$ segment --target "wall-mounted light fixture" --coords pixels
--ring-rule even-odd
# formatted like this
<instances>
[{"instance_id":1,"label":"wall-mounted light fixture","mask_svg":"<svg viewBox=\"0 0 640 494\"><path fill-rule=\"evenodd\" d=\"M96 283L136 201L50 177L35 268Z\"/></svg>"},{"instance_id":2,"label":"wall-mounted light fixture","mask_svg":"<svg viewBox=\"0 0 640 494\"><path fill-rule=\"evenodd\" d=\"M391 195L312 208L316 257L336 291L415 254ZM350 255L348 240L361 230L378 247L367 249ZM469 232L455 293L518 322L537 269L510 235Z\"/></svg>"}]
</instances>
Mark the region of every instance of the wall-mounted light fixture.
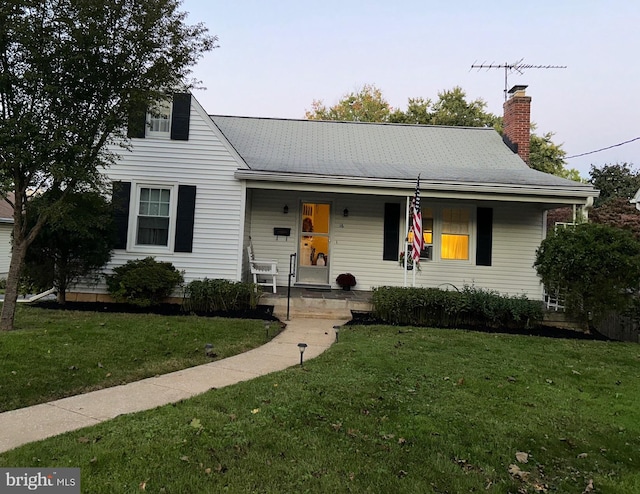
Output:
<instances>
[{"instance_id":1,"label":"wall-mounted light fixture","mask_svg":"<svg viewBox=\"0 0 640 494\"><path fill-rule=\"evenodd\" d=\"M345 208L343 211L343 215L344 217L348 217L349 216L349 212L348 208Z\"/></svg>"},{"instance_id":2,"label":"wall-mounted light fixture","mask_svg":"<svg viewBox=\"0 0 640 494\"><path fill-rule=\"evenodd\" d=\"M285 204L283 208L283 214L287 214L289 213L289 209L288 205Z\"/></svg>"}]
</instances>

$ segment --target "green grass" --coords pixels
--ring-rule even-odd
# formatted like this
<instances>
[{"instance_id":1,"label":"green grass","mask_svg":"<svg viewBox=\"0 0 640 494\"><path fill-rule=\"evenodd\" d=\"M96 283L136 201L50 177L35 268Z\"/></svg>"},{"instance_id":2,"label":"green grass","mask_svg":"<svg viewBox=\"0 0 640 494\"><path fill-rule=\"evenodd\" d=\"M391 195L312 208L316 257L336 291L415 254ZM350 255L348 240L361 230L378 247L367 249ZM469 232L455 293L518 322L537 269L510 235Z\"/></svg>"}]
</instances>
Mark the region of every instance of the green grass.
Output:
<instances>
[{"instance_id":1,"label":"green grass","mask_svg":"<svg viewBox=\"0 0 640 494\"><path fill-rule=\"evenodd\" d=\"M20 306L16 318L16 331L0 333L0 412L23 407L89 391L121 384L205 363L213 360L205 355L204 344L211 343L219 358L225 358L264 344L267 339L263 321L182 316L161 316L149 314L113 314L86 312L49 310ZM273 324L269 337L274 336L277 325Z\"/></svg>"},{"instance_id":2,"label":"green grass","mask_svg":"<svg viewBox=\"0 0 640 494\"><path fill-rule=\"evenodd\" d=\"M596 493L638 493L640 487L640 346L632 344L488 334L459 331L372 326L343 329L339 341L321 356L298 367L211 392L187 401L128 416L0 454L0 466L81 467L83 492L102 493L189 493L193 492L276 493L292 492L451 493L483 492L494 493L556 492L581 494L592 479ZM529 473L517 478L508 472L511 464ZM529 454L528 464L516 461L518 451Z\"/></svg>"}]
</instances>

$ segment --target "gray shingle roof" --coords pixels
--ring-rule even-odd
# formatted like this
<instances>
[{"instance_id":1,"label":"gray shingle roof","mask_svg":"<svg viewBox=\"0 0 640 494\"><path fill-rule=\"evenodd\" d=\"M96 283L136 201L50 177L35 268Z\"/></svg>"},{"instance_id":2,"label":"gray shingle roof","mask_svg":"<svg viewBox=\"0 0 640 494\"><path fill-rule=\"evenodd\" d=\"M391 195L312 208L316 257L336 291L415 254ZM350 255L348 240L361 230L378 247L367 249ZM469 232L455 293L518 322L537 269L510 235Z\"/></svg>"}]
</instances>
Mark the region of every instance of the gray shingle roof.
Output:
<instances>
[{"instance_id":1,"label":"gray shingle roof","mask_svg":"<svg viewBox=\"0 0 640 494\"><path fill-rule=\"evenodd\" d=\"M468 183L493 183L560 188L567 187L574 189L581 184L531 169L503 143L501 136L494 129L480 128L299 120L222 116L213 115L212 119L252 171L382 179L414 180L420 173L422 182L437 181L450 181Z\"/></svg>"},{"instance_id":2,"label":"gray shingle roof","mask_svg":"<svg viewBox=\"0 0 640 494\"><path fill-rule=\"evenodd\" d=\"M14 212L12 207L4 199L0 198L0 222L13 222L13 216ZM9 199L13 201L13 197L14 197L13 193L9 193Z\"/></svg>"}]
</instances>

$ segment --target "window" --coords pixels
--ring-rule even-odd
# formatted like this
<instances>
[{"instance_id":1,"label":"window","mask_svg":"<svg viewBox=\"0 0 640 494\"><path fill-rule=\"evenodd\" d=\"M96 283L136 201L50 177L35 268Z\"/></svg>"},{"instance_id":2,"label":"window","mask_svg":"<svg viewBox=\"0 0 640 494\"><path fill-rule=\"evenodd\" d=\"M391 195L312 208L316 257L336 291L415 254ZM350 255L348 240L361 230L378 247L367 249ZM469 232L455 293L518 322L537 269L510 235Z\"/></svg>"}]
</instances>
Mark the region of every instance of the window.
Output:
<instances>
[{"instance_id":1,"label":"window","mask_svg":"<svg viewBox=\"0 0 640 494\"><path fill-rule=\"evenodd\" d=\"M143 252L193 252L193 247L197 187L193 185L169 185L139 184L116 180L113 184L113 216L117 235L115 248Z\"/></svg>"},{"instance_id":2,"label":"window","mask_svg":"<svg viewBox=\"0 0 640 494\"><path fill-rule=\"evenodd\" d=\"M155 110L147 114L147 132L150 137L169 137L171 118L171 105L167 102L160 102Z\"/></svg>"},{"instance_id":3,"label":"window","mask_svg":"<svg viewBox=\"0 0 640 494\"><path fill-rule=\"evenodd\" d=\"M433 215L433 208L422 208L422 218L423 240L423 246L420 257L422 259L432 259L433 255L433 226L434 222Z\"/></svg>"},{"instance_id":4,"label":"window","mask_svg":"<svg viewBox=\"0 0 640 494\"><path fill-rule=\"evenodd\" d=\"M159 188L141 187L139 190L139 202L137 224L136 245L168 246L170 223L171 199L171 189L165 188Z\"/></svg>"},{"instance_id":5,"label":"window","mask_svg":"<svg viewBox=\"0 0 640 494\"><path fill-rule=\"evenodd\" d=\"M442 215L441 254L441 259L458 260L469 260L470 225L470 214L468 209L460 208L442 208Z\"/></svg>"},{"instance_id":6,"label":"window","mask_svg":"<svg viewBox=\"0 0 640 494\"><path fill-rule=\"evenodd\" d=\"M128 116L127 134L129 138L157 137L188 141L189 137L191 102L191 93L174 93L171 101L162 101L157 103L151 112L144 102L135 103Z\"/></svg>"},{"instance_id":7,"label":"window","mask_svg":"<svg viewBox=\"0 0 640 494\"><path fill-rule=\"evenodd\" d=\"M476 207L468 205L464 207L436 206L422 208L423 247L420 257L421 261L474 261L477 266L492 266L493 228L493 209L486 207ZM413 229L409 218L404 246L400 250L406 249L411 252L413 240ZM385 243L387 234L386 229L387 218L385 213Z\"/></svg>"}]
</instances>

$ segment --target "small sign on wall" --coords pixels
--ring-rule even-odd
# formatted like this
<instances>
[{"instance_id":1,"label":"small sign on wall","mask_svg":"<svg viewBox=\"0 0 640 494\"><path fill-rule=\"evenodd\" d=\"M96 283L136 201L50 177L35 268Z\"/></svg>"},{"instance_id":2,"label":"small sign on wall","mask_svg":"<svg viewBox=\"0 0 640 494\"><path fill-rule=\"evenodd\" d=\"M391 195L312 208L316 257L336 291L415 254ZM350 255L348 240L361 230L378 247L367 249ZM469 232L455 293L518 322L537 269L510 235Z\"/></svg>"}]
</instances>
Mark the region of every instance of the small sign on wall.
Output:
<instances>
[{"instance_id":1,"label":"small sign on wall","mask_svg":"<svg viewBox=\"0 0 640 494\"><path fill-rule=\"evenodd\" d=\"M289 237L290 235L291 228L274 227L273 232L274 230L274 235L277 237L283 236L284 237Z\"/></svg>"}]
</instances>

